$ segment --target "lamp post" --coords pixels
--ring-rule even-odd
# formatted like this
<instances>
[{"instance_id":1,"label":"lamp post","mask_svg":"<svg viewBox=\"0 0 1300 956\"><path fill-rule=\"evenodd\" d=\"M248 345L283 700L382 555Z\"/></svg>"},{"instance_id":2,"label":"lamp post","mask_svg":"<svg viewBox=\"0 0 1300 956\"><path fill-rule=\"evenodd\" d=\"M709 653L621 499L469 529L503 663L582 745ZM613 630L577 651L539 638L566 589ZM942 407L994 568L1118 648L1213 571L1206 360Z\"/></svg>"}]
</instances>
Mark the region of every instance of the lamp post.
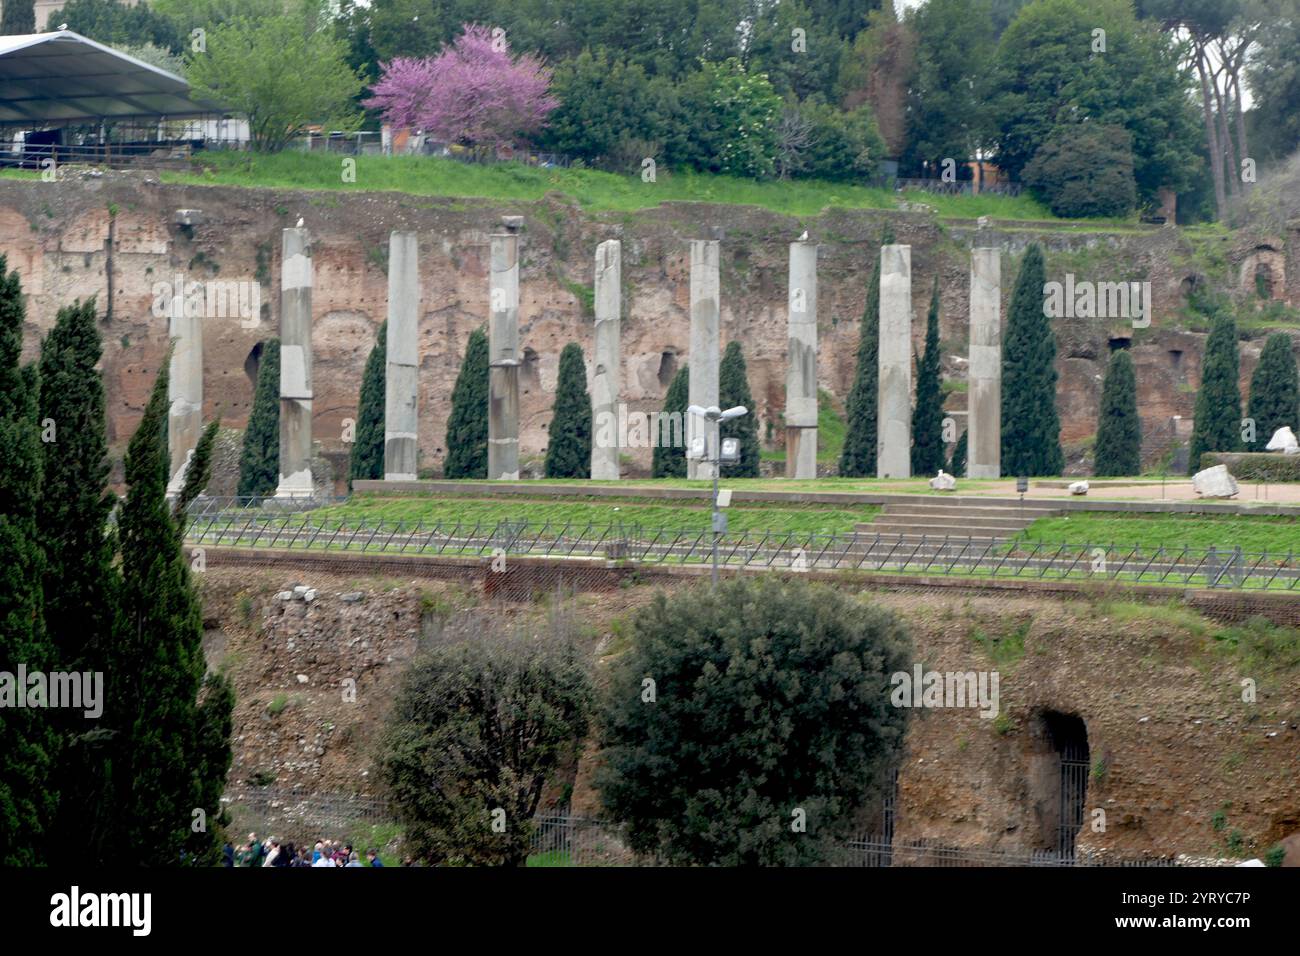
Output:
<instances>
[{"instance_id":1,"label":"lamp post","mask_svg":"<svg viewBox=\"0 0 1300 956\"><path fill-rule=\"evenodd\" d=\"M692 457L711 461L713 465L712 504L712 559L711 584L716 587L718 580L718 546L719 536L726 531L726 518L719 506L719 476L722 463L734 464L740 461L739 440L734 438L722 439L719 431L713 452L713 457L709 459L707 445L708 428L701 437L697 439L690 450ZM703 407L691 404L687 410L689 414L695 415L719 426L724 422L744 416L748 413L744 406L735 406L724 411L715 406Z\"/></svg>"}]
</instances>

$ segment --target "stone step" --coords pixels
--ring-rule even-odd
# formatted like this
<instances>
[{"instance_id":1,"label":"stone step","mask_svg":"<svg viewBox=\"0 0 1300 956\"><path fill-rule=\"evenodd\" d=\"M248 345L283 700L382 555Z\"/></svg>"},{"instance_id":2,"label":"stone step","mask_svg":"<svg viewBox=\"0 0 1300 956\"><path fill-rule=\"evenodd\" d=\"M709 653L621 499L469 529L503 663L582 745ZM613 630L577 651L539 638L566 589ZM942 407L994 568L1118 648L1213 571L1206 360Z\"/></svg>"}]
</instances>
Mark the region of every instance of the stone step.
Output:
<instances>
[{"instance_id":1,"label":"stone step","mask_svg":"<svg viewBox=\"0 0 1300 956\"><path fill-rule=\"evenodd\" d=\"M1033 515L1037 517L1059 513L1061 509L1053 504L1027 502L1022 506L1018 504L977 505L966 502L925 503L911 501L907 502L888 502L882 506L881 513L890 513L901 512L905 513L970 514L987 514L991 515L1016 514Z\"/></svg>"}]
</instances>

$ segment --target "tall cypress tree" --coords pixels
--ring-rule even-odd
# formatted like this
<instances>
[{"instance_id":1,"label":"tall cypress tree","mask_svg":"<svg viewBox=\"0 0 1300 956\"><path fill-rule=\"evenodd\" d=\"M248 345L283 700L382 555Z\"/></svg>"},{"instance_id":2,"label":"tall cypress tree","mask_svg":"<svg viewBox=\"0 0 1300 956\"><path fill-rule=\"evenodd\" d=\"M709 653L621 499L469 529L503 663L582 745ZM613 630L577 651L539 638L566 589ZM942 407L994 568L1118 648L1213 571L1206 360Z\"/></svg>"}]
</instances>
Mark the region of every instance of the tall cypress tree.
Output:
<instances>
[{"instance_id":1,"label":"tall cypress tree","mask_svg":"<svg viewBox=\"0 0 1300 956\"><path fill-rule=\"evenodd\" d=\"M842 477L875 477L877 469L877 451L879 320L879 303L881 268L881 257L878 249L876 259L867 287L866 302L860 329L854 381L846 403L847 428L838 471ZM886 222L879 245L888 245L894 242L892 226Z\"/></svg>"},{"instance_id":2,"label":"tall cypress tree","mask_svg":"<svg viewBox=\"0 0 1300 956\"><path fill-rule=\"evenodd\" d=\"M939 289L937 275L934 280L927 320L924 355L919 359L916 392L916 408L912 420L911 470L914 475L927 475L936 473L944 466L943 429L943 398L941 388L941 361L939 339Z\"/></svg>"},{"instance_id":3,"label":"tall cypress tree","mask_svg":"<svg viewBox=\"0 0 1300 956\"><path fill-rule=\"evenodd\" d=\"M220 418L209 423L204 429L189 462L180 494L175 503L175 511L177 515L184 515L189 505L203 492L211 478L213 450L220 427Z\"/></svg>"},{"instance_id":4,"label":"tall cypress tree","mask_svg":"<svg viewBox=\"0 0 1300 956\"><path fill-rule=\"evenodd\" d=\"M260 497L274 494L279 482L280 384L280 341L274 338L267 341L263 349L255 388L253 405L243 439L237 495L244 497Z\"/></svg>"},{"instance_id":5,"label":"tall cypress tree","mask_svg":"<svg viewBox=\"0 0 1300 956\"><path fill-rule=\"evenodd\" d=\"M41 382L40 419L52 423L54 440L43 444L43 480L37 508L40 541L46 557L45 592L46 625L57 647L60 665L69 670L96 670L94 658L103 651L92 646L108 638L113 600L113 544L107 533L108 519L116 500L108 488L109 466L105 424L106 404L102 375L97 368L102 352L94 299L58 310L55 325L42 344L40 362Z\"/></svg>"},{"instance_id":6,"label":"tall cypress tree","mask_svg":"<svg viewBox=\"0 0 1300 956\"><path fill-rule=\"evenodd\" d=\"M187 566L177 526L165 497L167 470L166 424L168 369L161 368L143 417L128 447L125 464L127 491L118 522L123 577L112 656L108 666L105 722L112 733L111 815L96 849L108 859L129 859L142 865L173 865L183 859L207 863L215 855L220 791L230 760L229 741L212 732L229 723L230 688L220 679L205 681L201 606ZM195 809L204 811L204 828L195 833Z\"/></svg>"},{"instance_id":7,"label":"tall cypress tree","mask_svg":"<svg viewBox=\"0 0 1300 956\"><path fill-rule=\"evenodd\" d=\"M387 325L386 320L379 326L378 337L369 354L363 374L354 442L351 454L348 486L350 491L354 480L382 480L384 475L386 395L386 333Z\"/></svg>"},{"instance_id":8,"label":"tall cypress tree","mask_svg":"<svg viewBox=\"0 0 1300 956\"><path fill-rule=\"evenodd\" d=\"M107 521L117 498L108 489L109 470L104 382L97 366L102 352L94 298L59 310L54 327L42 343L40 362L40 420L49 423L51 441L43 442L42 488L37 500L37 527L46 562L44 578L45 620L60 671L105 673L119 583ZM103 802L105 757L95 730L99 721L85 718L83 711L68 708L50 712L63 745L49 785L61 795L58 812L47 846L50 862L57 864L85 863L86 837Z\"/></svg>"},{"instance_id":9,"label":"tall cypress tree","mask_svg":"<svg viewBox=\"0 0 1300 956\"><path fill-rule=\"evenodd\" d=\"M1257 445L1250 450L1264 451L1275 430L1289 426L1295 434L1300 435L1300 382L1290 336L1281 331L1270 336L1261 354L1260 361L1251 379L1248 414L1255 421Z\"/></svg>"},{"instance_id":10,"label":"tall cypress tree","mask_svg":"<svg viewBox=\"0 0 1300 956\"><path fill-rule=\"evenodd\" d=\"M956 477L965 477L967 462L967 431L963 431L954 446L953 452L948 467L948 473Z\"/></svg>"},{"instance_id":11,"label":"tall cypress tree","mask_svg":"<svg viewBox=\"0 0 1300 956\"><path fill-rule=\"evenodd\" d=\"M1115 352L1110 359L1103 385L1096 438L1094 475L1099 477L1136 475L1141 473L1141 431L1137 405L1135 370L1129 351L1121 349Z\"/></svg>"},{"instance_id":12,"label":"tall cypress tree","mask_svg":"<svg viewBox=\"0 0 1300 956\"><path fill-rule=\"evenodd\" d=\"M471 334L452 394L452 406L447 426L444 476L449 479L485 479L487 475L488 453L489 345L486 333L481 327Z\"/></svg>"},{"instance_id":13,"label":"tall cypress tree","mask_svg":"<svg viewBox=\"0 0 1300 956\"><path fill-rule=\"evenodd\" d=\"M652 478L670 477L683 478L687 476L687 463L685 455L685 443L687 409L689 402L689 366L683 365L676 373L666 393L662 415L656 428L657 434L652 435L653 448L652 459ZM677 428L671 427L675 420Z\"/></svg>"},{"instance_id":14,"label":"tall cypress tree","mask_svg":"<svg viewBox=\"0 0 1300 956\"><path fill-rule=\"evenodd\" d=\"M1232 452L1240 449L1241 407L1238 379L1239 363L1236 322L1230 310L1221 307L1216 314L1207 340L1202 369L1202 384L1197 396L1194 424L1189 456L1189 474L1199 470L1201 457L1204 452Z\"/></svg>"},{"instance_id":15,"label":"tall cypress tree","mask_svg":"<svg viewBox=\"0 0 1300 956\"><path fill-rule=\"evenodd\" d=\"M560 357L556 392L545 460L545 475L549 478L589 478L592 441L592 415L591 400L587 388L584 359L581 347L576 343L569 343L563 349Z\"/></svg>"},{"instance_id":16,"label":"tall cypress tree","mask_svg":"<svg viewBox=\"0 0 1300 956\"><path fill-rule=\"evenodd\" d=\"M1059 475L1065 465L1060 442L1060 426L1056 403L1055 337L1050 321L1044 310L1045 265L1041 247L1031 243L1026 253L1010 300L1002 360L1002 472L1014 476Z\"/></svg>"},{"instance_id":17,"label":"tall cypress tree","mask_svg":"<svg viewBox=\"0 0 1300 956\"><path fill-rule=\"evenodd\" d=\"M739 438L741 459L738 464L722 466L721 475L729 477L758 477L761 451L758 436L758 421L752 393L747 378L747 368L740 343L734 340L728 343L719 367L719 402L722 409L738 406L745 406L750 412L745 416L722 423L720 427L720 438Z\"/></svg>"},{"instance_id":18,"label":"tall cypress tree","mask_svg":"<svg viewBox=\"0 0 1300 956\"><path fill-rule=\"evenodd\" d=\"M41 430L38 421L39 374L34 366L19 367L25 306L18 273L8 271L6 257L0 254L0 670L16 677L21 665L29 673L49 670L57 656L45 628L42 594L43 558L36 525L36 507L41 494L42 461ZM26 682L19 686L0 687L0 851L0 866L31 866L45 860L46 836L58 800L49 775L58 743L47 706L17 708L17 695L24 695L26 703L49 703L31 699Z\"/></svg>"}]
</instances>

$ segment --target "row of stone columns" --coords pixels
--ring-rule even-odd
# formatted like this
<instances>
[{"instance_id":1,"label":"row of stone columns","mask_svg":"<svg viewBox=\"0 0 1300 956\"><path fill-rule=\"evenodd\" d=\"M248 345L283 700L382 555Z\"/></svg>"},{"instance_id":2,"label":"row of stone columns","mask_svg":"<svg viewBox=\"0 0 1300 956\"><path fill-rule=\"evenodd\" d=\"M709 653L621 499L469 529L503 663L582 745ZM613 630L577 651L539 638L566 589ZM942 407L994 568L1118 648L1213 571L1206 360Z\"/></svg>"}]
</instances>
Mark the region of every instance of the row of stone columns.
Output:
<instances>
[{"instance_id":1,"label":"row of stone columns","mask_svg":"<svg viewBox=\"0 0 1300 956\"><path fill-rule=\"evenodd\" d=\"M312 371L311 308L313 271L305 228L284 229L281 289L280 474L277 497L312 496ZM417 236L412 231L391 233L389 256L384 479L415 480L418 461L418 332L420 313ZM490 237L488 478L519 478L519 217L505 217L505 230ZM878 478L910 478L912 346L911 251L907 244L881 247L880 322L877 408ZM1000 257L997 248L972 249L970 284L970 370L967 474L974 478L1000 477ZM816 478L818 405L817 378L817 245L803 239L789 246L788 353L786 385L787 478ZM169 429L172 492L178 492L202 426L202 319L185 315L182 289L172 300L168 325L172 339ZM719 240L693 240L690 245L690 297L689 403L705 407L719 403L720 327ZM609 239L597 247L595 265L595 346L592 394L593 422L617 422L620 386L621 242ZM619 478L620 450L618 441L592 442L591 477L605 480ZM687 447L702 438L714 449L718 427L689 414L684 424ZM708 459L688 458L688 477L712 479L714 466Z\"/></svg>"}]
</instances>

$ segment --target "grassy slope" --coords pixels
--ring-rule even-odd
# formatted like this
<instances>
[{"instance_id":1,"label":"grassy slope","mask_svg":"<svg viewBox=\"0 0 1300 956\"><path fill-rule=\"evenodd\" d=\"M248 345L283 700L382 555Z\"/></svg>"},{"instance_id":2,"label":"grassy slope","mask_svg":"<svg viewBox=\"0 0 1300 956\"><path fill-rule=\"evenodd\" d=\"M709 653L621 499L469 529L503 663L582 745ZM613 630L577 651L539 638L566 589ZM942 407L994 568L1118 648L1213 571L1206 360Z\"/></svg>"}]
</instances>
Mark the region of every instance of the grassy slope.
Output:
<instances>
[{"instance_id":1,"label":"grassy slope","mask_svg":"<svg viewBox=\"0 0 1300 956\"><path fill-rule=\"evenodd\" d=\"M589 523L598 530L619 523L650 529L703 530L710 526L709 502L646 503L646 499L629 501L503 498L491 499L357 496L345 504L311 511L312 521L385 522L467 524L482 523L485 528L503 521L526 521L537 528L549 522L555 530L569 523L579 532ZM762 503L734 504L727 511L730 531L754 530L805 533L848 532L859 522L869 521L878 509L873 506L839 508L810 505L789 507Z\"/></svg>"},{"instance_id":2,"label":"grassy slope","mask_svg":"<svg viewBox=\"0 0 1300 956\"><path fill-rule=\"evenodd\" d=\"M897 209L900 197L892 190L810 180L759 182L718 175L661 171L656 183L643 183L639 176L626 176L589 169L542 169L515 163L477 165L430 157L357 157L355 184L341 181L341 156L323 153L289 152L267 155L215 151L197 157L195 173L163 172L162 179L171 182L321 190L396 191L417 195L538 201L548 192L559 192L591 210L635 211L670 200L754 205L791 215L815 215L827 207ZM927 204L941 216L973 218L985 215L1002 219L1051 220L1055 218L1046 208L1028 196L946 196L919 192L908 198Z\"/></svg>"},{"instance_id":3,"label":"grassy slope","mask_svg":"<svg viewBox=\"0 0 1300 956\"><path fill-rule=\"evenodd\" d=\"M1194 549L1242 547L1245 551L1285 553L1289 550L1300 551L1300 518L1254 515L1126 514L1112 513L1085 513L1070 516L1041 519L1032 523L1024 535L1029 542L1084 544L1124 547L1181 549L1186 546Z\"/></svg>"}]
</instances>

